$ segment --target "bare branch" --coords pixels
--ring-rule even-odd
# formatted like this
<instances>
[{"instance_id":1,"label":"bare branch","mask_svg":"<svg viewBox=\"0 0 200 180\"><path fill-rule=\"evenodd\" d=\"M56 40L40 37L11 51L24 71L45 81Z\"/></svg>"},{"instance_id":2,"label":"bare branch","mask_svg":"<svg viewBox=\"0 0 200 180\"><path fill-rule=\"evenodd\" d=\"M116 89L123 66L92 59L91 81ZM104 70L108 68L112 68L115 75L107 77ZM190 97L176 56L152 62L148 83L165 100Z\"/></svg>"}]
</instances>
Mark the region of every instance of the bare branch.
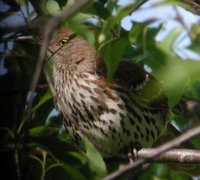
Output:
<instances>
[{"instance_id":1,"label":"bare branch","mask_svg":"<svg viewBox=\"0 0 200 180\"><path fill-rule=\"evenodd\" d=\"M151 160L149 161L152 162L159 162L182 163L200 163L200 150L184 149L172 149ZM150 158L151 154L152 154L156 153L157 149L155 148L144 148L138 152L138 158Z\"/></svg>"},{"instance_id":2,"label":"bare branch","mask_svg":"<svg viewBox=\"0 0 200 180\"><path fill-rule=\"evenodd\" d=\"M200 125L187 131L176 138L166 143L165 143L158 147L154 149L148 157L139 158L139 159L135 161L131 164L124 165L123 168L121 168L114 172L104 178L104 180L108 180L113 179L119 177L128 172L139 167L143 164L151 160L156 157L160 156L163 152L164 153L169 150L175 147L177 147L183 143L199 135L200 135Z\"/></svg>"},{"instance_id":3,"label":"bare branch","mask_svg":"<svg viewBox=\"0 0 200 180\"><path fill-rule=\"evenodd\" d=\"M195 14L196 14L200 15L200 4L199 4L196 2L192 0L179 0L182 2L186 4L190 7L191 7Z\"/></svg>"},{"instance_id":4,"label":"bare branch","mask_svg":"<svg viewBox=\"0 0 200 180\"><path fill-rule=\"evenodd\" d=\"M200 163L200 150L178 148L176 149L172 149L167 151L156 157L152 159L148 159L147 162L168 163ZM143 148L137 152L137 157L135 157L135 160L141 158L149 158L153 152L154 154L156 150L156 148ZM126 155L117 155L117 156L107 159L106 160L107 163L115 161L120 162L127 162L128 158L128 156Z\"/></svg>"}]
</instances>

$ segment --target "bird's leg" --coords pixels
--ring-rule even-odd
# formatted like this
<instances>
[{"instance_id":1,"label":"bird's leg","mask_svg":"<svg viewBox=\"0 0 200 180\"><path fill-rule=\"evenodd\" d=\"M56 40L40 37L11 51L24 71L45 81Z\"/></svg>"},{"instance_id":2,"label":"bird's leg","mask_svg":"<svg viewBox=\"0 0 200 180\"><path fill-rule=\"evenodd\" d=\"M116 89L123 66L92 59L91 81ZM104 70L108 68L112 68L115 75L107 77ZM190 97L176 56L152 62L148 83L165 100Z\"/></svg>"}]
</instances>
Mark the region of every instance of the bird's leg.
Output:
<instances>
[{"instance_id":1,"label":"bird's leg","mask_svg":"<svg viewBox=\"0 0 200 180\"><path fill-rule=\"evenodd\" d=\"M136 145L138 144L136 144L134 145L131 141L130 146L130 152L128 154L129 162L131 163L135 162L133 161L136 160L138 157L138 153L139 149L142 149Z\"/></svg>"}]
</instances>

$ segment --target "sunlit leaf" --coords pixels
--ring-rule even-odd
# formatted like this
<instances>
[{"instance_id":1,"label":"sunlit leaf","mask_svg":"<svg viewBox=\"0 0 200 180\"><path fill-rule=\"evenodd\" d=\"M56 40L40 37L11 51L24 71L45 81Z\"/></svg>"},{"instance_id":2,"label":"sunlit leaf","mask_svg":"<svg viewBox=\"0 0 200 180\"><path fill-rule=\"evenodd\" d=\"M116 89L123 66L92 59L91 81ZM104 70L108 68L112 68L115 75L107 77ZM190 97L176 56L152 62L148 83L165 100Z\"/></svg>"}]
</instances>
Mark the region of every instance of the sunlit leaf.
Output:
<instances>
[{"instance_id":1,"label":"sunlit leaf","mask_svg":"<svg viewBox=\"0 0 200 180\"><path fill-rule=\"evenodd\" d=\"M173 44L176 39L177 39L178 35L180 35L181 31L180 29L173 29L163 41L159 43L159 48L161 48L163 52L164 52L168 55L166 56L170 56L172 57L167 60L172 60L173 62L173 56L174 58L175 54L173 50Z\"/></svg>"},{"instance_id":2,"label":"sunlit leaf","mask_svg":"<svg viewBox=\"0 0 200 180\"><path fill-rule=\"evenodd\" d=\"M124 38L125 39L121 38L123 39L120 39L116 41L111 42L106 49L105 54L105 60L107 67L107 78L108 82L110 82L120 61L126 48L127 44L127 39Z\"/></svg>"},{"instance_id":3,"label":"sunlit leaf","mask_svg":"<svg viewBox=\"0 0 200 180\"><path fill-rule=\"evenodd\" d=\"M87 28L87 27L80 23L81 24L77 24L77 22L72 19L73 20L68 20L67 22L67 26L76 33L80 35L86 39L90 44L94 45L95 43L95 38L94 33Z\"/></svg>"},{"instance_id":4,"label":"sunlit leaf","mask_svg":"<svg viewBox=\"0 0 200 180\"><path fill-rule=\"evenodd\" d=\"M90 169L98 176L96 177L103 177L106 173L107 172L105 163L101 155L91 142L90 142L86 139L85 139L86 155L87 156Z\"/></svg>"}]
</instances>

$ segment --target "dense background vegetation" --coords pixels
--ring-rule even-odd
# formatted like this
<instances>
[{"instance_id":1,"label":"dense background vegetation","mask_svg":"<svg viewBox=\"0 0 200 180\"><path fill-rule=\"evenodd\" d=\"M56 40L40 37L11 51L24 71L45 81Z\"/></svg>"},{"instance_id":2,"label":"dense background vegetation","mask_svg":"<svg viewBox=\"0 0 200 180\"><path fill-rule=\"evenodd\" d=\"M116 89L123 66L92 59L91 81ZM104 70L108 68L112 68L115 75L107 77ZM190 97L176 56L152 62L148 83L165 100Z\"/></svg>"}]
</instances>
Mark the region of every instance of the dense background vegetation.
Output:
<instances>
[{"instance_id":1,"label":"dense background vegetation","mask_svg":"<svg viewBox=\"0 0 200 180\"><path fill-rule=\"evenodd\" d=\"M148 1L142 0L129 1L129 3L108 0L87 2L84 7L76 8L80 2L76 2L64 0L43 0L39 1L29 0L14 1L10 0L2 0L1 5L1 37L0 84L1 82L0 95L1 112L0 119L0 126L1 145L0 150L1 176L9 179L97 179L117 169L121 163L118 159L104 162L100 155L90 143L86 142L86 153L81 152L76 149L63 127L62 121L55 109L51 92L48 87L47 76L42 72L36 87L33 102L30 95L35 79L33 78L36 71L40 49L38 45L27 41L19 41L15 39L22 35L35 35L37 29L45 31L46 23L50 21L46 17L55 17L71 6L75 7L74 12L65 18L58 18L58 25L68 26L86 39L96 47L106 60L108 67L108 79L111 79L116 66L120 59L125 58L146 68L159 80L163 82L164 88L169 99L169 106L171 110L175 109L178 114L170 113L170 120L182 131L200 124L200 58L199 54L200 46L200 34L198 21L192 25L188 26L189 19L179 12L181 7L181 11L198 15L199 6L198 1L168 1L154 1L146 7ZM140 169L126 175L125 177L143 179L192 179L188 175L174 171L165 164L153 163L144 170ZM160 7L165 8L171 6L173 15L164 20L159 15L151 17L152 13L149 12L149 20L132 20L130 28L122 27L121 20L125 17L134 17L134 12L146 13L144 9L153 11ZM158 40L158 36L166 27L166 22L175 21L179 26L174 26L163 37ZM200 149L200 138L194 138L191 142L196 149ZM51 65L50 61L45 61L45 70L51 75ZM190 43L180 50L178 45L184 43L185 38Z\"/></svg>"}]
</instances>

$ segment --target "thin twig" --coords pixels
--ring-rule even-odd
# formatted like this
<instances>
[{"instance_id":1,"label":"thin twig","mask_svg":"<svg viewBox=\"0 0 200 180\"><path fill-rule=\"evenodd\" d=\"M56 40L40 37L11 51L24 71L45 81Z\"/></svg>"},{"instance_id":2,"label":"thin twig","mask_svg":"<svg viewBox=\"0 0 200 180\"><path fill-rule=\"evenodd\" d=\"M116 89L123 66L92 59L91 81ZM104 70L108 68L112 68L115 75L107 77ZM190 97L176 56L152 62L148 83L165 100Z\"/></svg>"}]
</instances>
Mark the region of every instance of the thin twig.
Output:
<instances>
[{"instance_id":1,"label":"thin twig","mask_svg":"<svg viewBox=\"0 0 200 180\"><path fill-rule=\"evenodd\" d=\"M200 135L200 125L187 131L176 138L168 142L163 144L157 148L154 149L154 153L153 151L150 155L149 153L149 157L144 158L140 158L132 163L133 164L128 164L123 166L123 168L121 168L102 179L105 180L109 180L120 177L121 176L130 171L139 167L143 164L147 162L156 157L157 157L163 153L175 147L177 147L181 145L183 143L199 135Z\"/></svg>"}]
</instances>

